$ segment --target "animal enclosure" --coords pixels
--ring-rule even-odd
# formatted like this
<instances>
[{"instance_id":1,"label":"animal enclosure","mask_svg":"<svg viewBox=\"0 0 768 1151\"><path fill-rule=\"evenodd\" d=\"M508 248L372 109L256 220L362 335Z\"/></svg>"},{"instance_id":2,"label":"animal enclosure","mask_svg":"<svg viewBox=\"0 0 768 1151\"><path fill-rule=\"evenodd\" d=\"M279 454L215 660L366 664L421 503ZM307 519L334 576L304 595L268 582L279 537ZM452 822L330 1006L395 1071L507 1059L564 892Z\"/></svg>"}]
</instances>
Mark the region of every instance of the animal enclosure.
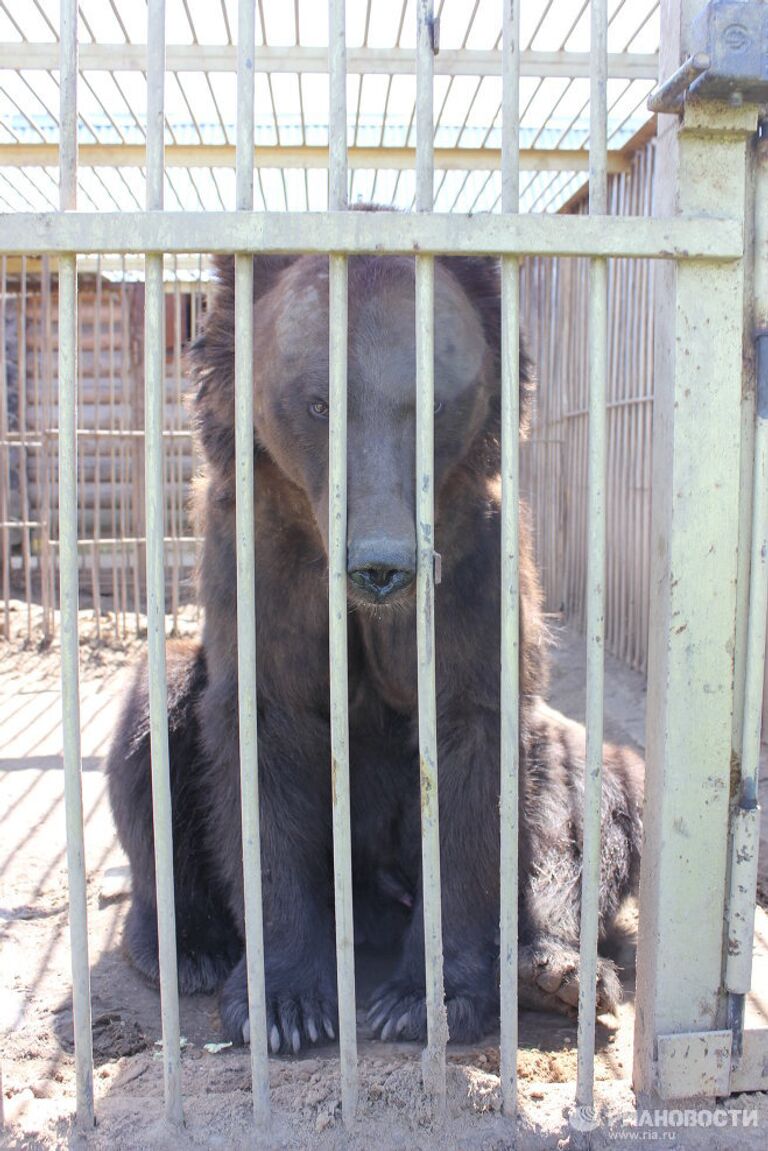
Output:
<instances>
[{"instance_id":1,"label":"animal enclosure","mask_svg":"<svg viewBox=\"0 0 768 1151\"><path fill-rule=\"evenodd\" d=\"M235 441L238 713L252 1109L263 1133L275 1109L267 1053L257 728L254 567L253 256L313 254L328 258L330 310L329 536L330 722L340 1115L353 1136L359 1136L361 1068L368 1054L358 1036L351 860L347 639L347 340L349 259L362 255L407 256L415 262L418 708L427 1037L419 1098L435 1131L447 1121L448 1039L444 986L434 609L441 575L434 542L435 263L442 256L493 256L501 268L501 916L499 927L498 1135L513 1138L518 1114L518 931L520 716L520 494L530 503L546 609L583 631L587 655L579 1008L574 1094L577 1121L594 1127L604 676L605 651L648 677L647 766L632 1083L638 1098L662 1106L765 1089L768 1030L744 1022L750 984L759 830L757 791L766 644L766 401L768 385L768 176L762 78L743 77L744 98L730 100L716 21L735 19L730 0L664 0L660 56L637 45L657 6L549 1L534 16L517 2L476 5L468 22L428 0L404 3L389 48L368 43L380 5L369 3L360 29L341 0L331 0L320 47L302 42L296 5L294 47L270 41L270 4L221 1L223 44L203 43L189 14L190 43L176 43L164 0L150 0L140 36L122 2L109 4L125 39L119 46L91 27L82 5L63 0L55 28L43 0L35 5L54 36L11 22L29 67L58 74L60 104L54 125L10 118L0 164L16 164L33 188L2 174L0 229L0 536L4 642L40 638L60 645L77 1123L89 1129L96 1119L79 683L81 606L90 609L97 642L147 638L157 898L165 1119L179 1132L184 1110L172 862L166 640L188 620L198 539L187 492L199 465L185 401L185 353L211 303L209 252L234 254ZM82 115L83 95L103 72L147 74L139 144L118 116L102 139ZM522 329L536 364L540 391L529 437L519 444L518 360ZM225 138L214 144L180 74L204 77ZM318 145L305 109L304 76L320 77L327 90L325 134ZM296 143L278 104L283 73L296 73L301 139ZM396 142L386 114L406 73L413 86ZM536 129L528 113L552 78L564 83ZM198 137L193 146L168 114L179 92ZM552 50L538 47L548 19L570 29ZM276 143L263 140L258 99L272 109ZM462 91L463 130L451 136L447 112ZM221 112L220 72L230 76L232 123ZM657 124L648 125L644 106L658 75ZM767 29L765 3L734 6ZM405 211L350 212L358 198ZM473 48L477 12L494 34ZM99 172L110 163L121 172L122 188ZM29 85L8 50L2 64ZM385 102L379 122L370 119L371 99Z\"/></svg>"}]
</instances>

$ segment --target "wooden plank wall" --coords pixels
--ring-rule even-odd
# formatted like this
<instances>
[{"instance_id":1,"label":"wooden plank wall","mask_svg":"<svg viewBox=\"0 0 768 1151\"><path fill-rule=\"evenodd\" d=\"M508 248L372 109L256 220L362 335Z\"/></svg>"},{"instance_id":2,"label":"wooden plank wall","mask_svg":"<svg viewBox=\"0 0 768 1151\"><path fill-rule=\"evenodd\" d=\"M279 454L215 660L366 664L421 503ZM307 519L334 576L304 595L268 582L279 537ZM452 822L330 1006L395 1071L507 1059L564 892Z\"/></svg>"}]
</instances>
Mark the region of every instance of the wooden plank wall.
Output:
<instances>
[{"instance_id":1,"label":"wooden plank wall","mask_svg":"<svg viewBox=\"0 0 768 1151\"><path fill-rule=\"evenodd\" d=\"M532 258L524 262L522 273L522 321L535 362L539 380L536 413L528 443L523 448L521 481L533 512L538 565L542 573L546 610L566 616L584 629L586 568L588 350L587 337L588 262L584 260ZM633 668L645 670L647 656L651 483L651 443L653 396L653 270L648 260L609 260L609 294L608 467L607 506L608 518L606 647ZM611 214L650 215L652 203L654 145L652 139L635 153L630 172L610 177L609 197ZM583 203L572 210L583 211Z\"/></svg>"},{"instance_id":2,"label":"wooden plank wall","mask_svg":"<svg viewBox=\"0 0 768 1151\"><path fill-rule=\"evenodd\" d=\"M93 606L97 635L122 635L142 629L144 606L144 459L143 284L81 277L79 296L78 468L81 593L83 606ZM32 637L32 615L11 621L7 607L8 596L41 605L43 636L50 639L55 629L58 522L58 340L56 280L47 268L30 275L22 265L21 278L1 295L14 327L17 365L8 363L0 378L0 576L3 582L2 632L25 631ZM197 327L205 289L177 281L166 297L166 333L165 421L167 604L175 619L181 605L192 598L192 574L196 552L189 509L189 484L197 467L186 404L183 347Z\"/></svg>"}]
</instances>

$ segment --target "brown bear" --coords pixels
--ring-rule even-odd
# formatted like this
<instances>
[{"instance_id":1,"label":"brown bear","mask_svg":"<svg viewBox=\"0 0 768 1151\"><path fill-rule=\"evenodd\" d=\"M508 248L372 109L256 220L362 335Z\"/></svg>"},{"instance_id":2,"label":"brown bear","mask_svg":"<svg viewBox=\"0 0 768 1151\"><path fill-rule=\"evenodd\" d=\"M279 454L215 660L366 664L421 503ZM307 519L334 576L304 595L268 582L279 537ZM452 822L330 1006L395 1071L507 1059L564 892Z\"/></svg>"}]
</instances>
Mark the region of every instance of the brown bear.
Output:
<instances>
[{"instance_id":1,"label":"brown bear","mask_svg":"<svg viewBox=\"0 0 768 1151\"><path fill-rule=\"evenodd\" d=\"M306 256L254 258L254 431L259 773L268 1030L272 1051L292 1051L335 1035L337 1009L332 879L328 622L328 259ZM411 258L360 256L349 260L348 425L349 721L356 939L397 953L393 969L368 1001L371 1026L383 1038L421 1039L426 1030L420 855L415 618L415 271ZM450 1039L474 1042L498 1020L500 664L500 531L499 527L500 305L498 267L491 259L438 258L435 267L435 535L443 569L435 600L437 706L445 993ZM169 709L178 957L181 991L209 990L222 983L221 1014L225 1036L237 1043L248 1037L239 787L236 632L234 420L234 279L232 258L219 258L216 284L201 336L190 350L196 425L207 468L198 492L203 541L198 593L205 612L201 643L169 651ZM521 508L520 807L520 1002L571 1011L578 996L584 731L545 707L546 643L527 515ZM142 670L125 708L108 763L111 802L120 839L130 859L134 889L125 938L135 965L153 980L158 970L146 684ZM641 766L632 752L606 747L602 813L601 940L610 934L619 906L636 884L640 841ZM599 958L598 1010L613 1008L621 994L615 966ZM530 363L523 349L520 362L521 421L527 425L532 391Z\"/></svg>"}]
</instances>

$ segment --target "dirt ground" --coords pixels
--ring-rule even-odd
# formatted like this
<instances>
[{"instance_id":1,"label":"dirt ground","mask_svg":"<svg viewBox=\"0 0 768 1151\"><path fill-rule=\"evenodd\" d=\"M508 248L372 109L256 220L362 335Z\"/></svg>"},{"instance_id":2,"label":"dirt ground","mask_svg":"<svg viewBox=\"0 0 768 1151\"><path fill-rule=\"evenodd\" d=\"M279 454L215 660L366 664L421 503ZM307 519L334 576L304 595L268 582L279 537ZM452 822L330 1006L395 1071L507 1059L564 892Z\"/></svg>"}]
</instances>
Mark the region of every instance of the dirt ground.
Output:
<instances>
[{"instance_id":1,"label":"dirt ground","mask_svg":"<svg viewBox=\"0 0 768 1151\"><path fill-rule=\"evenodd\" d=\"M92 641L91 613L83 613L81 666L83 783L98 1127L86 1140L90 1148L262 1147L277 1148L423 1149L500 1151L513 1146L516 1131L500 1115L497 1039L471 1049L450 1049L447 1126L435 1130L421 1093L420 1052L413 1044L380 1044L367 1039L360 1016L360 1117L352 1133L342 1127L337 1050L319 1050L297 1061L274 1059L270 1064L273 1121L269 1134L257 1137L250 1127L249 1060L244 1052L205 1049L220 1038L215 996L181 999L185 1130L172 1132L163 1122L159 997L131 968L120 947L128 889L126 862L115 841L102 770L116 712L142 641L133 640L101 646ZM58 651L18 642L4 647L0 676L0 1054L6 1124L0 1146L29 1149L86 1145L72 1123L74 1083L60 718ZM759 1128L682 1128L653 1131L638 1129L630 1086L633 1013L631 951L623 955L625 998L617 1018L605 1016L598 1023L596 1072L600 1125L591 1135L595 1148L651 1136L685 1148L765 1147L768 1142L768 1097L756 1095L729 1101L729 1109L758 1109ZM576 1129L570 1123L576 1067L576 1026L560 1016L521 1012L518 1062L521 1103L517 1147L568 1147ZM606 679L606 734L615 740L643 747L644 695L642 678L609 658ZM557 627L551 704L579 720L584 716L583 639ZM760 911L756 939L756 990L748 1005L751 1025L768 1024L768 918ZM181 620L184 632L197 627L190 611Z\"/></svg>"}]
</instances>

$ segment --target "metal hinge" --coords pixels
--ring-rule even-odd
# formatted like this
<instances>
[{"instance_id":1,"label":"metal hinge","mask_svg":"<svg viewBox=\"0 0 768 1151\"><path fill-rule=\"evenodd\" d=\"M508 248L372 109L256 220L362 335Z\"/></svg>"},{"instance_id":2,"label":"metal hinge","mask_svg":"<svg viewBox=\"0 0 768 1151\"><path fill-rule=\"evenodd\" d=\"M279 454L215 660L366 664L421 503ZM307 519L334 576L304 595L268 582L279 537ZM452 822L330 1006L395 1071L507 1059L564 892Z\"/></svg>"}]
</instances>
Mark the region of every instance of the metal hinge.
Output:
<instances>
[{"instance_id":1,"label":"metal hinge","mask_svg":"<svg viewBox=\"0 0 768 1151\"><path fill-rule=\"evenodd\" d=\"M676 72L648 97L647 106L651 112L677 114L681 112L687 95L724 101L736 106L746 103L768 103L768 3L764 0L712 0L693 22L691 30L691 54Z\"/></svg>"}]
</instances>

